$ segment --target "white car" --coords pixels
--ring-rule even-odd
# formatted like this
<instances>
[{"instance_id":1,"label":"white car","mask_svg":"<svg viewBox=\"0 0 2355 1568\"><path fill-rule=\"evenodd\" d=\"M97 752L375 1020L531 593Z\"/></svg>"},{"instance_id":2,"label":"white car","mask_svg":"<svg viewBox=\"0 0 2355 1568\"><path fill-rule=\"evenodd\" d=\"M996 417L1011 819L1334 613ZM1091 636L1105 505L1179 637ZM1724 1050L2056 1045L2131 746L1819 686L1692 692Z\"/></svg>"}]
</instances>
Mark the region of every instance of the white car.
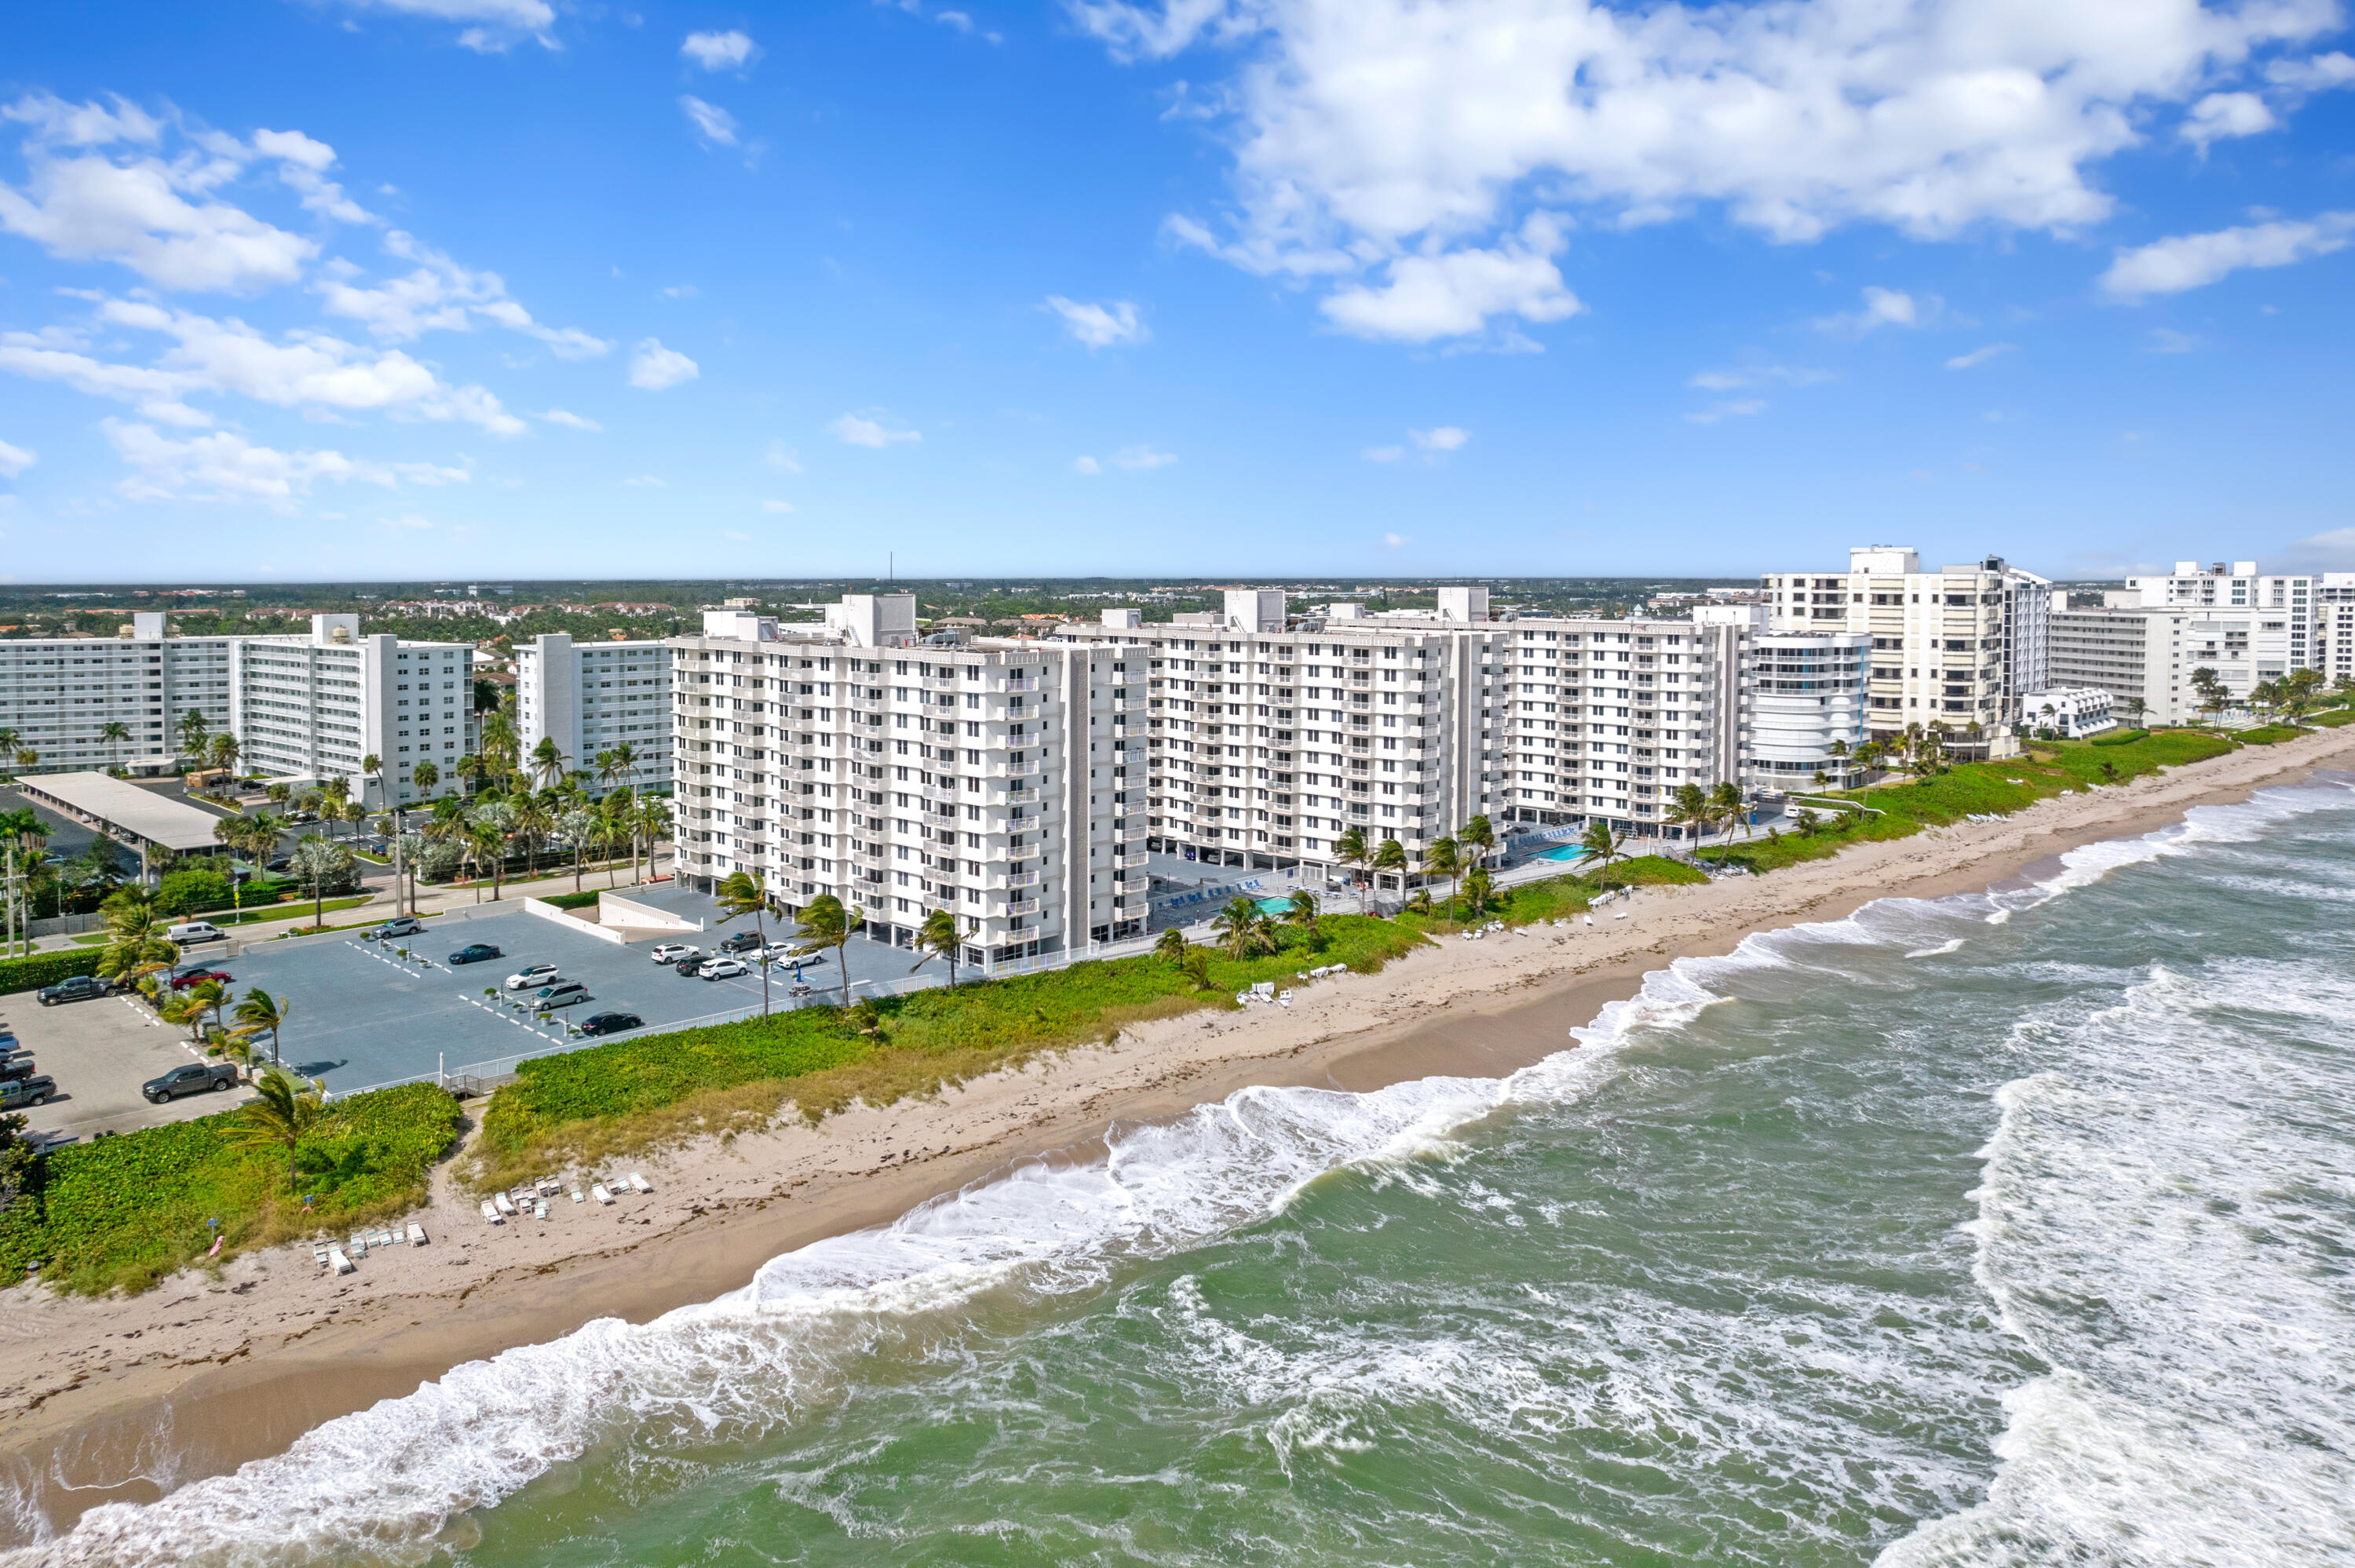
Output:
<instances>
[{"instance_id":1,"label":"white car","mask_svg":"<svg viewBox=\"0 0 2355 1568\"><path fill-rule=\"evenodd\" d=\"M685 958L699 955L699 949L692 945L674 943L659 944L652 949L651 956L655 963L667 965Z\"/></svg>"},{"instance_id":2,"label":"white car","mask_svg":"<svg viewBox=\"0 0 2355 1568\"><path fill-rule=\"evenodd\" d=\"M551 983L559 978L559 967L551 962L528 967L522 970L507 977L504 983L506 991L513 991L538 989Z\"/></svg>"},{"instance_id":3,"label":"white car","mask_svg":"<svg viewBox=\"0 0 2355 1568\"><path fill-rule=\"evenodd\" d=\"M745 965L733 958L721 957L706 963L699 971L699 977L709 981L745 976L751 972Z\"/></svg>"}]
</instances>

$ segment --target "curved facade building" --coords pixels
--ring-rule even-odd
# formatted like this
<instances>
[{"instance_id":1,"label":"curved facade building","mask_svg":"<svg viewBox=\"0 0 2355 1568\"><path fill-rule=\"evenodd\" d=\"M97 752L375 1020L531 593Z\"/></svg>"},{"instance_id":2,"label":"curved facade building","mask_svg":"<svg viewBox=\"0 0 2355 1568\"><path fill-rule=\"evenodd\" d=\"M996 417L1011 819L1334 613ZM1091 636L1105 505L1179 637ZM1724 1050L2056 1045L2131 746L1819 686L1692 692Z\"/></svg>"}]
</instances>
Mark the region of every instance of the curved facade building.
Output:
<instances>
[{"instance_id":1,"label":"curved facade building","mask_svg":"<svg viewBox=\"0 0 2355 1568\"><path fill-rule=\"evenodd\" d=\"M1762 632L1747 641L1742 652L1743 711L1741 750L1742 780L1752 788L1784 792L1814 789L1819 770L1838 780L1845 769L1840 756L1850 754L1867 738L1873 641L1869 633Z\"/></svg>"}]
</instances>

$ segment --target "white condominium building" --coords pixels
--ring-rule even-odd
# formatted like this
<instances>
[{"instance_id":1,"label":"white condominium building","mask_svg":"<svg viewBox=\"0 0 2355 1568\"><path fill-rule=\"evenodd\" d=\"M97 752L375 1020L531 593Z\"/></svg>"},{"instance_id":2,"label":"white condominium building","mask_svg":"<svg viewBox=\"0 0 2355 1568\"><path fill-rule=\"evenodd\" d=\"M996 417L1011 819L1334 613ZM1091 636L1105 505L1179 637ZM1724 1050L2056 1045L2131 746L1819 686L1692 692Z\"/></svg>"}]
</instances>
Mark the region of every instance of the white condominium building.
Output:
<instances>
[{"instance_id":1,"label":"white condominium building","mask_svg":"<svg viewBox=\"0 0 2355 1568\"><path fill-rule=\"evenodd\" d=\"M2203 569L2195 561L2178 561L2171 575L2126 577L2123 589L2105 593L2105 606L2134 609L2190 609L2248 614L2248 651L2253 681L2269 680L2303 668L2318 668L2322 578L2315 574L2259 574L2254 561L2216 563Z\"/></svg>"},{"instance_id":2,"label":"white condominium building","mask_svg":"<svg viewBox=\"0 0 2355 1568\"><path fill-rule=\"evenodd\" d=\"M672 780L672 647L661 641L617 641L577 643L568 633L549 633L516 646L517 727L526 767L542 740L552 736L567 768L582 774L584 789L600 796L617 785L660 789ZM611 772L598 760L627 747L631 758L625 768Z\"/></svg>"},{"instance_id":3,"label":"white condominium building","mask_svg":"<svg viewBox=\"0 0 2355 1568\"><path fill-rule=\"evenodd\" d=\"M2316 577L2313 654L2312 667L2334 683L2341 677L2355 679L2355 572L2320 574Z\"/></svg>"},{"instance_id":4,"label":"white condominium building","mask_svg":"<svg viewBox=\"0 0 2355 1568\"><path fill-rule=\"evenodd\" d=\"M704 889L738 869L756 871L790 910L826 894L864 912L869 936L907 948L930 911L951 911L967 938L964 962L999 963L1140 934L1146 915L1145 660L1116 648L917 635L912 595L857 596L827 609L824 626L788 625L749 612L707 611L703 635L673 640L674 758L681 879Z\"/></svg>"},{"instance_id":5,"label":"white condominium building","mask_svg":"<svg viewBox=\"0 0 2355 1568\"><path fill-rule=\"evenodd\" d=\"M456 761L474 750L471 643L405 642L390 634L361 634L357 614L317 614L308 638L239 639L234 722L243 769L306 782L347 778L355 799L374 807L417 802L460 789ZM432 762L436 781L429 787L417 783L417 764ZM364 758L378 758L378 772L364 771Z\"/></svg>"},{"instance_id":6,"label":"white condominium building","mask_svg":"<svg viewBox=\"0 0 2355 1568\"><path fill-rule=\"evenodd\" d=\"M230 728L237 637L171 638L162 612L135 612L118 639L72 638L0 640L0 731L14 733L14 748L35 754L25 772L101 770L120 767L136 774L169 771L178 754L178 726L190 709L201 713L211 734ZM0 755L0 768L16 768L15 758Z\"/></svg>"},{"instance_id":7,"label":"white condominium building","mask_svg":"<svg viewBox=\"0 0 2355 1568\"><path fill-rule=\"evenodd\" d=\"M1999 557L1924 572L1914 549L1879 546L1853 548L1846 574L1770 574L1762 579L1775 631L1836 630L1870 635L1874 652L1869 700L1870 729L1876 736L1897 734L1914 725L1945 727L1950 746L1983 746L1995 757L2016 750L2011 727L2019 722L2022 694L2050 685L2050 581L2009 566Z\"/></svg>"}]
</instances>

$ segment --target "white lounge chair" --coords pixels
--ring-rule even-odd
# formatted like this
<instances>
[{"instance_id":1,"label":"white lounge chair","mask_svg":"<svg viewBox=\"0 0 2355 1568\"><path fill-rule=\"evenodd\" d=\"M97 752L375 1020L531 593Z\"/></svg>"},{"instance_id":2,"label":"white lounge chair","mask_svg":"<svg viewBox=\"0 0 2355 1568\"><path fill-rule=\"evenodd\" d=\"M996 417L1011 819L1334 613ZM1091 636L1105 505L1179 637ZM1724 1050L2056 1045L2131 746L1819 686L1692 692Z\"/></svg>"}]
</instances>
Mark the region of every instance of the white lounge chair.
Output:
<instances>
[{"instance_id":1,"label":"white lounge chair","mask_svg":"<svg viewBox=\"0 0 2355 1568\"><path fill-rule=\"evenodd\" d=\"M487 1222L495 1224L504 1224L504 1217L491 1200L484 1200L480 1205L481 1212Z\"/></svg>"},{"instance_id":2,"label":"white lounge chair","mask_svg":"<svg viewBox=\"0 0 2355 1568\"><path fill-rule=\"evenodd\" d=\"M585 1202L585 1195L579 1186L575 1185L570 1189L570 1196L571 1201L577 1204Z\"/></svg>"},{"instance_id":3,"label":"white lounge chair","mask_svg":"<svg viewBox=\"0 0 2355 1568\"><path fill-rule=\"evenodd\" d=\"M494 1202L499 1213L503 1215L514 1214L518 1212L516 1205L506 1193L501 1192L495 1195Z\"/></svg>"},{"instance_id":4,"label":"white lounge chair","mask_svg":"<svg viewBox=\"0 0 2355 1568\"><path fill-rule=\"evenodd\" d=\"M629 1185L638 1193L650 1193L653 1190L651 1185L641 1173L632 1172L628 1178Z\"/></svg>"},{"instance_id":5,"label":"white lounge chair","mask_svg":"<svg viewBox=\"0 0 2355 1568\"><path fill-rule=\"evenodd\" d=\"M613 1197L602 1183L592 1183L590 1190L591 1194L600 1204L610 1204L613 1202Z\"/></svg>"},{"instance_id":6,"label":"white lounge chair","mask_svg":"<svg viewBox=\"0 0 2355 1568\"><path fill-rule=\"evenodd\" d=\"M421 1224L411 1223L406 1226L407 1239L410 1245L427 1245L427 1235Z\"/></svg>"},{"instance_id":7,"label":"white lounge chair","mask_svg":"<svg viewBox=\"0 0 2355 1568\"><path fill-rule=\"evenodd\" d=\"M535 1203L533 1211L535 1217L543 1220L547 1219L549 1213L548 1203L543 1200Z\"/></svg>"},{"instance_id":8,"label":"white lounge chair","mask_svg":"<svg viewBox=\"0 0 2355 1568\"><path fill-rule=\"evenodd\" d=\"M341 1248L330 1247L328 1251L328 1265L336 1275L354 1273L356 1266Z\"/></svg>"}]
</instances>

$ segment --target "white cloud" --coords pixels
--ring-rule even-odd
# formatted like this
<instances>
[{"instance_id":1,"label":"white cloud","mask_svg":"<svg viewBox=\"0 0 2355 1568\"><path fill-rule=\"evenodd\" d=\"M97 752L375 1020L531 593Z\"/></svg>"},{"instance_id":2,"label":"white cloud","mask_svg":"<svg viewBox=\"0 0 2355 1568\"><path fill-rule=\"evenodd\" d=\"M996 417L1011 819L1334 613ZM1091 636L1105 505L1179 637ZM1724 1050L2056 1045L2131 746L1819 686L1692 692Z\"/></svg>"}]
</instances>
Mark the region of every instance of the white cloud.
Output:
<instances>
[{"instance_id":1,"label":"white cloud","mask_svg":"<svg viewBox=\"0 0 2355 1568\"><path fill-rule=\"evenodd\" d=\"M735 146L740 145L740 126L734 117L726 111L692 95L682 95L678 102L696 128L698 138L708 145L714 144Z\"/></svg>"},{"instance_id":2,"label":"white cloud","mask_svg":"<svg viewBox=\"0 0 2355 1568\"><path fill-rule=\"evenodd\" d=\"M1728 391L1773 383L1793 387L1806 387L1836 379L1835 373L1822 369L1776 365L1766 365L1735 368L1705 370L1695 374L1687 384L1691 387L1713 391Z\"/></svg>"},{"instance_id":3,"label":"white cloud","mask_svg":"<svg viewBox=\"0 0 2355 1568\"><path fill-rule=\"evenodd\" d=\"M1387 445L1365 449L1361 455L1367 461L1384 464L1395 462L1404 455L1405 448L1396 445Z\"/></svg>"},{"instance_id":4,"label":"white cloud","mask_svg":"<svg viewBox=\"0 0 2355 1568\"><path fill-rule=\"evenodd\" d=\"M794 509L791 503L783 501L772 499L764 501L762 504L762 509L764 513L777 514L793 513Z\"/></svg>"},{"instance_id":5,"label":"white cloud","mask_svg":"<svg viewBox=\"0 0 2355 1568\"><path fill-rule=\"evenodd\" d=\"M796 450L780 440L772 440L765 448L764 460L769 467L779 471L798 474L803 471Z\"/></svg>"},{"instance_id":6,"label":"white cloud","mask_svg":"<svg viewBox=\"0 0 2355 1568\"><path fill-rule=\"evenodd\" d=\"M1945 367L1950 370L1963 370L1977 367L2004 354L2015 351L2017 345L2007 343L1995 343L1945 360Z\"/></svg>"},{"instance_id":7,"label":"white cloud","mask_svg":"<svg viewBox=\"0 0 2355 1568\"><path fill-rule=\"evenodd\" d=\"M601 432L604 427L594 420L555 407L534 416L546 422L591 432Z\"/></svg>"},{"instance_id":8,"label":"white cloud","mask_svg":"<svg viewBox=\"0 0 2355 1568\"><path fill-rule=\"evenodd\" d=\"M228 393L311 413L382 411L398 417L465 420L503 437L523 433L524 422L505 411L495 396L478 386L453 387L431 369L400 351L375 353L322 333L297 333L277 342L236 319L219 320L142 301L101 299L95 315L107 325L162 334L173 342L151 367L115 364L48 345L30 334L0 334L0 368L34 378L63 382L87 393L132 402L149 418L195 427L211 423L210 417L183 401L192 392Z\"/></svg>"},{"instance_id":9,"label":"white cloud","mask_svg":"<svg viewBox=\"0 0 2355 1568\"><path fill-rule=\"evenodd\" d=\"M1407 537L1394 532L1383 534L1381 542L1384 547L1394 549L1403 547L1410 542Z\"/></svg>"},{"instance_id":10,"label":"white cloud","mask_svg":"<svg viewBox=\"0 0 2355 1568\"><path fill-rule=\"evenodd\" d=\"M37 454L30 450L18 447L0 440L0 476L14 480L37 462Z\"/></svg>"},{"instance_id":11,"label":"white cloud","mask_svg":"<svg viewBox=\"0 0 2355 1568\"><path fill-rule=\"evenodd\" d=\"M1085 475L1099 475L1103 471L1098 460L1091 456L1082 455L1075 459L1072 465L1074 471Z\"/></svg>"},{"instance_id":12,"label":"white cloud","mask_svg":"<svg viewBox=\"0 0 2355 1568\"><path fill-rule=\"evenodd\" d=\"M2264 74L2271 84L2294 91L2314 91L2355 86L2355 58L2342 52L2333 52L2302 59L2283 58L2269 62Z\"/></svg>"},{"instance_id":13,"label":"white cloud","mask_svg":"<svg viewBox=\"0 0 2355 1568\"><path fill-rule=\"evenodd\" d=\"M1103 304L1077 302L1060 296L1049 296L1045 305L1060 316L1072 337L1092 350L1124 344L1141 344L1151 336L1133 302L1122 301Z\"/></svg>"},{"instance_id":14,"label":"white cloud","mask_svg":"<svg viewBox=\"0 0 2355 1568\"><path fill-rule=\"evenodd\" d=\"M847 412L826 426L826 430L843 443L879 450L900 441L922 441L921 433L913 429L892 429L876 420Z\"/></svg>"},{"instance_id":15,"label":"white cloud","mask_svg":"<svg viewBox=\"0 0 2355 1568\"><path fill-rule=\"evenodd\" d=\"M1156 450L1148 446L1138 445L1124 448L1114 453L1111 461L1118 467L1131 471L1147 471L1177 463L1178 460L1175 455Z\"/></svg>"},{"instance_id":16,"label":"white cloud","mask_svg":"<svg viewBox=\"0 0 2355 1568\"><path fill-rule=\"evenodd\" d=\"M2355 527L2341 527L2306 537L2289 545L2279 558L2261 562L2268 571L2331 570L2355 569Z\"/></svg>"},{"instance_id":17,"label":"white cloud","mask_svg":"<svg viewBox=\"0 0 2355 1568\"><path fill-rule=\"evenodd\" d=\"M1443 426L1428 430L1408 430L1408 436L1417 449L1428 452L1452 452L1462 449L1470 440L1469 432L1458 427Z\"/></svg>"},{"instance_id":18,"label":"white cloud","mask_svg":"<svg viewBox=\"0 0 2355 1568\"><path fill-rule=\"evenodd\" d=\"M1814 324L1822 331L1858 337L1884 326L1913 328L1930 325L1943 314L1943 302L1932 295L1917 301L1912 294L1869 285L1861 291L1862 307L1856 313L1817 318Z\"/></svg>"},{"instance_id":19,"label":"white cloud","mask_svg":"<svg viewBox=\"0 0 2355 1568\"><path fill-rule=\"evenodd\" d=\"M403 532L431 530L436 525L431 520L419 514L408 513L400 515L378 519L378 525L389 530Z\"/></svg>"},{"instance_id":20,"label":"white cloud","mask_svg":"<svg viewBox=\"0 0 2355 1568\"><path fill-rule=\"evenodd\" d=\"M723 537L735 542L748 543L751 542L751 535L737 531L723 531Z\"/></svg>"},{"instance_id":21,"label":"white cloud","mask_svg":"<svg viewBox=\"0 0 2355 1568\"><path fill-rule=\"evenodd\" d=\"M687 35L681 46L681 55L708 72L744 68L759 56L761 51L748 35L739 29L724 32L698 32Z\"/></svg>"},{"instance_id":22,"label":"white cloud","mask_svg":"<svg viewBox=\"0 0 2355 1568\"><path fill-rule=\"evenodd\" d=\"M304 208L346 224L375 223L375 216L348 198L338 185L326 179L324 173L336 162L333 148L299 132L275 132L261 128L252 137L252 146L259 154L279 160L281 180L297 192Z\"/></svg>"},{"instance_id":23,"label":"white cloud","mask_svg":"<svg viewBox=\"0 0 2355 1568\"><path fill-rule=\"evenodd\" d=\"M319 249L314 241L276 228L226 202L202 197L190 201L191 174L150 156L120 164L98 154L60 159L32 151L28 183L23 191L0 181L0 228L32 240L58 258L73 260L104 260L119 262L161 288L196 291L250 291L295 281Z\"/></svg>"},{"instance_id":24,"label":"white cloud","mask_svg":"<svg viewBox=\"0 0 2355 1568\"><path fill-rule=\"evenodd\" d=\"M1711 426L1725 418L1753 417L1764 411L1769 405L1764 399L1740 399L1721 402L1707 409L1685 414L1683 418L1689 422Z\"/></svg>"},{"instance_id":25,"label":"white cloud","mask_svg":"<svg viewBox=\"0 0 2355 1568\"><path fill-rule=\"evenodd\" d=\"M2355 226L2355 212L2335 212L2307 221L2283 220L2168 238L2137 249L2119 251L2099 283L2112 297L2133 302L2151 294L2178 292L2213 283L2235 270L2288 265L2344 249Z\"/></svg>"},{"instance_id":26,"label":"white cloud","mask_svg":"<svg viewBox=\"0 0 2355 1568\"><path fill-rule=\"evenodd\" d=\"M657 339L649 336L639 343L630 363L629 381L632 386L647 390L662 390L695 378L699 375L699 367L692 359L683 354L664 347Z\"/></svg>"},{"instance_id":27,"label":"white cloud","mask_svg":"<svg viewBox=\"0 0 2355 1568\"><path fill-rule=\"evenodd\" d=\"M2205 151L2211 142L2256 134L2275 129L2279 123L2263 98L2249 91L2211 93L2195 103L2179 128L2179 136Z\"/></svg>"},{"instance_id":28,"label":"white cloud","mask_svg":"<svg viewBox=\"0 0 2355 1568\"><path fill-rule=\"evenodd\" d=\"M643 474L627 479L623 482L625 486L638 488L666 488L666 482L657 476L650 474Z\"/></svg>"},{"instance_id":29,"label":"white cloud","mask_svg":"<svg viewBox=\"0 0 2355 1568\"><path fill-rule=\"evenodd\" d=\"M258 446L231 432L217 432L176 442L147 425L109 419L102 422L104 434L133 471L116 487L129 499L260 502L285 508L319 481L370 483L390 488L403 482L431 485L467 482L466 470L423 463L381 463L351 459L335 450L286 451Z\"/></svg>"},{"instance_id":30,"label":"white cloud","mask_svg":"<svg viewBox=\"0 0 2355 1568\"><path fill-rule=\"evenodd\" d=\"M1363 276L1413 258L1434 268L1454 254L1495 250L1539 205L1605 226L1663 221L1706 207L1780 242L1806 242L1843 225L1880 224L1918 238L1951 238L1982 226L2069 234L2106 218L2115 202L2093 178L2097 164L2177 122L2179 111L2256 52L2318 37L2341 26L2338 6L2318 0L2211 6L2189 0L2041 5L1944 0L1764 0L1749 5L1635 5L1591 0L1070 0L1073 17L1121 58L1163 58L1200 45L1232 156L1235 212L1214 227L1190 217L1170 226L1248 270L1304 280L1333 279L1368 329L1410 323L1438 336L1465 319L1465 308L1375 311ZM1491 285L1480 297L1561 302L1524 256L1518 291Z\"/></svg>"},{"instance_id":31,"label":"white cloud","mask_svg":"<svg viewBox=\"0 0 2355 1568\"><path fill-rule=\"evenodd\" d=\"M2200 339L2192 334L2164 327L2151 329L2148 336L2147 352L2161 354L2179 354L2191 352L2200 346Z\"/></svg>"},{"instance_id":32,"label":"white cloud","mask_svg":"<svg viewBox=\"0 0 2355 1568\"><path fill-rule=\"evenodd\" d=\"M527 36L551 50L559 47L549 31L556 15L546 0L345 0L356 9L378 9L435 20L477 24L464 28L454 40L464 47L480 53L499 53Z\"/></svg>"},{"instance_id":33,"label":"white cloud","mask_svg":"<svg viewBox=\"0 0 2355 1568\"><path fill-rule=\"evenodd\" d=\"M418 265L407 275L373 287L360 287L346 281L351 269L340 267L314 285L328 313L363 322L374 335L389 341L409 341L430 330L466 331L478 317L539 340L560 358L580 359L602 355L613 345L577 328L551 328L535 320L527 309L508 297L504 281L496 272L471 270L405 233L395 229L385 237L386 251Z\"/></svg>"},{"instance_id":34,"label":"white cloud","mask_svg":"<svg viewBox=\"0 0 2355 1568\"><path fill-rule=\"evenodd\" d=\"M1323 313L1337 325L1358 335L1420 343L1477 334L1493 316L1508 315L1537 323L1564 319L1585 308L1566 286L1551 256L1561 244L1560 226L1543 215L1533 215L1517 240L1493 249L1472 249L1398 258L1388 264L1387 281L1378 287L1356 285L1340 289L1320 302Z\"/></svg>"}]
</instances>

